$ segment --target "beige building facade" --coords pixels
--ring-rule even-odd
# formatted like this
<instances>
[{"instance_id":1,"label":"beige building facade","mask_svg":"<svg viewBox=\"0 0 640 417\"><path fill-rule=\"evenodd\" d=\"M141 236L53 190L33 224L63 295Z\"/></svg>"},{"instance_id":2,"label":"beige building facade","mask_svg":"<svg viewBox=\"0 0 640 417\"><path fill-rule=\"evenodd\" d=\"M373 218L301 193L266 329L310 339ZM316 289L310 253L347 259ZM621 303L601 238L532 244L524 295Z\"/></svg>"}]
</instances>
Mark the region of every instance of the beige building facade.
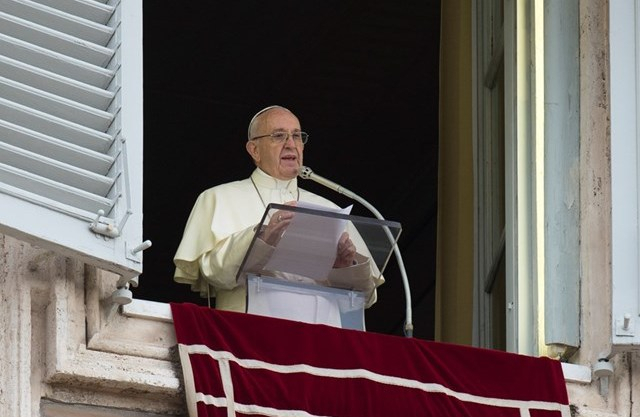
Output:
<instances>
[{"instance_id":1,"label":"beige building facade","mask_svg":"<svg viewBox=\"0 0 640 417\"><path fill-rule=\"evenodd\" d=\"M443 43L441 65L441 172L439 217L438 286L436 336L441 341L502 349L529 355L555 357L562 360L573 416L604 417L640 415L634 394L640 393L640 366L632 328L639 311L617 312L623 303L616 292L626 284L617 277L619 248L618 152L637 155L638 136L633 136L629 150L617 142L621 117L618 90L619 58L613 51L620 43L618 30L626 23L635 34L634 20L615 20L638 7L630 0L558 2L571 9L545 15L555 2L532 1L457 1L442 1ZM0 238L0 341L5 351L0 357L0 415L9 417L116 416L186 416L182 381L169 305L140 299L123 306L113 301L114 290L127 290L141 267L136 249L141 242L141 229L127 239L125 260L106 256L119 250L109 245L122 236L116 231L128 214L85 220L105 251L104 256L63 248L59 242L52 245L0 217L3 223ZM545 92L544 87L554 80L543 70L553 63L543 50L574 50L578 65L555 70L576 81ZM563 234L549 228L554 200L546 191L560 182L566 186L564 204ZM575 18L575 27L567 26L567 42L545 43L544 33L552 30L551 17L560 13ZM564 152L556 167L548 165L554 125L565 130L561 140L573 140L574 147ZM557 100L569 123L554 122L547 109L554 90L566 88L567 105ZM141 173L133 173L129 193L139 195ZM558 302L548 289L559 282L566 292ZM124 20L140 14L141 2L130 2L139 8L122 14ZM550 265L557 247L567 251L557 264ZM479 167L489 164L501 173L497 179ZM13 213L36 223L39 218L23 212ZM73 212L92 212L94 205L77 207ZM127 145L130 158L136 158L135 143ZM630 182L629 194L637 196L637 182ZM126 225L141 224L134 213ZM638 223L625 223L637 233ZM445 233L451 227L463 232L455 234ZM480 43L483 32L491 42ZM561 236L577 236L566 243ZM136 198L129 202L135 213ZM483 285L488 275L493 285ZM563 303L576 309L562 309Z\"/></svg>"}]
</instances>

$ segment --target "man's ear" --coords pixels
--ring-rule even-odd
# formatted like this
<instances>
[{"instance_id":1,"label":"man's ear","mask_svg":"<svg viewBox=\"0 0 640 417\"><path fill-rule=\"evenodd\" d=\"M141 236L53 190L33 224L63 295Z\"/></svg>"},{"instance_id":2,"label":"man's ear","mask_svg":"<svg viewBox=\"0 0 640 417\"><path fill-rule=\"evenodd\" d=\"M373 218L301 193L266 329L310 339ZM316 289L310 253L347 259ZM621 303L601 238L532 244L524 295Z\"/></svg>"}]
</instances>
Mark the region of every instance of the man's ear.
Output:
<instances>
[{"instance_id":1,"label":"man's ear","mask_svg":"<svg viewBox=\"0 0 640 417\"><path fill-rule=\"evenodd\" d=\"M256 163L258 161L259 153L257 144L253 141L247 141L246 144L246 149L249 154Z\"/></svg>"}]
</instances>

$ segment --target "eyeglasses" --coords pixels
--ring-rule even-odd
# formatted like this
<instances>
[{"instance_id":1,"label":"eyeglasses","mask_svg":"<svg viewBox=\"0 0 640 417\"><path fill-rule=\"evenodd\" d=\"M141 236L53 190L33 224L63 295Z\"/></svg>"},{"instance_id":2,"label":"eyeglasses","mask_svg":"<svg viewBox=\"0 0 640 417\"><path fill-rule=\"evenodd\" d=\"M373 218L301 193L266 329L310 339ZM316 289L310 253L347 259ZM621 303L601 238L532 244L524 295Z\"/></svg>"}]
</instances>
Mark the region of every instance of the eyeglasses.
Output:
<instances>
[{"instance_id":1,"label":"eyeglasses","mask_svg":"<svg viewBox=\"0 0 640 417\"><path fill-rule=\"evenodd\" d=\"M252 138L249 140L254 140L266 137L271 137L272 142L280 144L286 142L290 136L293 138L294 142L299 142L303 144L306 144L310 136L305 132L295 132L291 133L283 131L278 131L270 134L258 136Z\"/></svg>"}]
</instances>

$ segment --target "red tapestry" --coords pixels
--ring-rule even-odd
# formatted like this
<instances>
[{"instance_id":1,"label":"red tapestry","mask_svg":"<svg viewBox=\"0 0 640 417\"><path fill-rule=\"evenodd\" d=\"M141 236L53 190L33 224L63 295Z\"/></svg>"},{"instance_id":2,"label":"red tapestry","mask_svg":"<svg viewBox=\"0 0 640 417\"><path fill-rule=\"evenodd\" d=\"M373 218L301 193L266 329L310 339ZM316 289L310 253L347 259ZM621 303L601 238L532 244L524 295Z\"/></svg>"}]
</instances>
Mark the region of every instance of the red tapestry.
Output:
<instances>
[{"instance_id":1,"label":"red tapestry","mask_svg":"<svg viewBox=\"0 0 640 417\"><path fill-rule=\"evenodd\" d=\"M271 416L312 417L392 416L477 417L570 417L568 398L561 363L548 358L538 358L492 350L303 323L248 314L221 311L186 303L172 303L171 307L183 372L190 417Z\"/></svg>"}]
</instances>

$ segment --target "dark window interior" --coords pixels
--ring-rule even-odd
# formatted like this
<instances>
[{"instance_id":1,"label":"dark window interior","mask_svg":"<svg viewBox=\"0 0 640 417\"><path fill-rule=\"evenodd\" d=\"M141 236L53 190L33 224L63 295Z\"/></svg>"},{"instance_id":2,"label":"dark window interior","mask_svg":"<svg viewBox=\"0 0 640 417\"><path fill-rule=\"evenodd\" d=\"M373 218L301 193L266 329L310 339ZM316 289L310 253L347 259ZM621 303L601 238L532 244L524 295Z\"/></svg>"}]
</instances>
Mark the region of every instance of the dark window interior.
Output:
<instances>
[{"instance_id":1,"label":"dark window interior","mask_svg":"<svg viewBox=\"0 0 640 417\"><path fill-rule=\"evenodd\" d=\"M275 103L290 108L300 119L304 130L311 134L303 162L317 173L345 186L373 204L386 219L401 222L403 229L399 244L412 292L414 337L433 340L437 202L440 2L436 0L380 1L358 2L337 0L273 1L243 0L228 2L184 2L172 7L164 2L144 2L144 238L152 240L153 246L144 252L144 270L138 287L133 289L135 298L167 302L190 302L205 305L207 301L192 293L187 286L174 283L172 259L193 203L200 191L220 183L247 177L254 167L244 148L248 121L257 110ZM385 272L386 283L378 289L378 302L366 312L367 331L402 335L405 316L405 296L397 263L393 256ZM299 185L345 206L353 203L341 195L302 178ZM365 207L354 203L353 214L374 217Z\"/></svg>"}]
</instances>

